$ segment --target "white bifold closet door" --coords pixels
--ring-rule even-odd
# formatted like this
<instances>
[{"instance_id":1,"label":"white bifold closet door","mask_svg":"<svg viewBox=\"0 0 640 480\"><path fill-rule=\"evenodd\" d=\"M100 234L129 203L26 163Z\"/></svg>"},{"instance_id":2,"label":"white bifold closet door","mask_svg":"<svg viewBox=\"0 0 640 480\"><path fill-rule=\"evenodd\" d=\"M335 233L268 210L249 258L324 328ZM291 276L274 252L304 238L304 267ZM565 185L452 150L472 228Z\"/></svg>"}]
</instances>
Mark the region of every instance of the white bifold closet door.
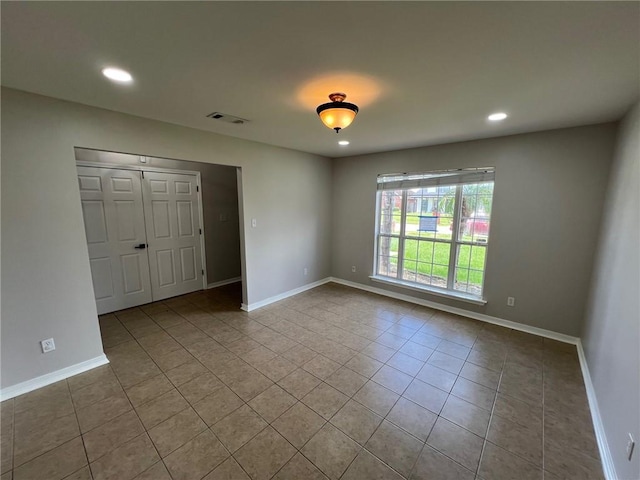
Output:
<instances>
[{"instance_id":1,"label":"white bifold closet door","mask_svg":"<svg viewBox=\"0 0 640 480\"><path fill-rule=\"evenodd\" d=\"M146 236L141 184L141 172L135 171L78 167L78 176L84 222L96 302L100 314L151 302L152 296L148 258L146 251Z\"/></svg>"},{"instance_id":2,"label":"white bifold closet door","mask_svg":"<svg viewBox=\"0 0 640 480\"><path fill-rule=\"evenodd\" d=\"M196 175L136 171L91 167L78 167L78 179L95 296L99 315L199 290L203 288L200 218Z\"/></svg>"},{"instance_id":3,"label":"white bifold closet door","mask_svg":"<svg viewBox=\"0 0 640 480\"><path fill-rule=\"evenodd\" d=\"M152 172L144 172L143 184L143 193L151 282L154 301L195 291L203 288L203 279L200 234L200 219L196 177L192 175L175 174Z\"/></svg>"}]
</instances>

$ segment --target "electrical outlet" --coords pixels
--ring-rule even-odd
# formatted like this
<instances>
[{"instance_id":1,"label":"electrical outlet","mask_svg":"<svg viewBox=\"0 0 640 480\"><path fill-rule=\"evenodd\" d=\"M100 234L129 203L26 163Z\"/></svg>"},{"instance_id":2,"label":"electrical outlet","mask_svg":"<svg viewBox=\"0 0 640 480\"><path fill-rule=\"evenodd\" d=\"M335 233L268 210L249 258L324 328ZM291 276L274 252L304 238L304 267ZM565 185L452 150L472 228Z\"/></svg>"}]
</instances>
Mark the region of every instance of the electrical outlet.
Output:
<instances>
[{"instance_id":1,"label":"electrical outlet","mask_svg":"<svg viewBox=\"0 0 640 480\"><path fill-rule=\"evenodd\" d=\"M257 227L257 218L256 220L255 218L251 220L251 225L253 228Z\"/></svg>"},{"instance_id":2,"label":"electrical outlet","mask_svg":"<svg viewBox=\"0 0 640 480\"><path fill-rule=\"evenodd\" d=\"M508 297L507 300L507 306L513 307L515 304L515 298L513 297Z\"/></svg>"},{"instance_id":3,"label":"electrical outlet","mask_svg":"<svg viewBox=\"0 0 640 480\"><path fill-rule=\"evenodd\" d=\"M309 275L308 274L308 269L306 266L303 270L304 277L305 276Z\"/></svg>"},{"instance_id":4,"label":"electrical outlet","mask_svg":"<svg viewBox=\"0 0 640 480\"><path fill-rule=\"evenodd\" d=\"M51 338L47 339L40 342L41 344L42 353L47 353L56 349L55 345L54 340L55 339Z\"/></svg>"},{"instance_id":5,"label":"electrical outlet","mask_svg":"<svg viewBox=\"0 0 640 480\"><path fill-rule=\"evenodd\" d=\"M356 271L356 266L352 266L351 269L351 270L354 274Z\"/></svg>"},{"instance_id":6,"label":"electrical outlet","mask_svg":"<svg viewBox=\"0 0 640 480\"><path fill-rule=\"evenodd\" d=\"M628 435L629 439L627 444L626 451L628 461L631 461L634 452L635 442L630 432Z\"/></svg>"}]
</instances>

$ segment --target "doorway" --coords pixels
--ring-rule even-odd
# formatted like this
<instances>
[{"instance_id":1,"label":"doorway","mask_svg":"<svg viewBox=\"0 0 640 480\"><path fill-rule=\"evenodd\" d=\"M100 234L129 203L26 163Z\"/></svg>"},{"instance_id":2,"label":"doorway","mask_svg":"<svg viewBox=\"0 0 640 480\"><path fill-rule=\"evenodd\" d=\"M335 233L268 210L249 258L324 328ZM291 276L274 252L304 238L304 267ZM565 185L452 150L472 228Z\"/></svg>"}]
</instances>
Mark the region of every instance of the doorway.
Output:
<instances>
[{"instance_id":1,"label":"doorway","mask_svg":"<svg viewBox=\"0 0 640 480\"><path fill-rule=\"evenodd\" d=\"M157 171L150 169L133 170L98 166L78 166L78 179L95 296L99 315L203 289L206 285L203 264L204 250L199 175L193 173Z\"/></svg>"}]
</instances>

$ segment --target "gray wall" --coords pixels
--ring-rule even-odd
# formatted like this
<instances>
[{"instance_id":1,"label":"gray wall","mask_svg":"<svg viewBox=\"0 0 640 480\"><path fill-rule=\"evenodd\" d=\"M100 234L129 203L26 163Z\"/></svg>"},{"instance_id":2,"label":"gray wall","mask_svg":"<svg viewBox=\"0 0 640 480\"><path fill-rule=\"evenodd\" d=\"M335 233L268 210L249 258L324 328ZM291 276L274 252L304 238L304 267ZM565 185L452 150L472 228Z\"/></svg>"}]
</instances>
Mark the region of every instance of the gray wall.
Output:
<instances>
[{"instance_id":1,"label":"gray wall","mask_svg":"<svg viewBox=\"0 0 640 480\"><path fill-rule=\"evenodd\" d=\"M588 290L616 129L615 123L567 129L337 159L333 160L332 276L472 311L570 335L580 334ZM369 280L373 266L376 183L376 175L382 173L413 172L494 165L496 172L491 235L488 248L484 296L488 304L481 306L387 286ZM507 296L516 297L516 307L506 307ZM357 266L357 273L351 273L351 265Z\"/></svg>"},{"instance_id":2,"label":"gray wall","mask_svg":"<svg viewBox=\"0 0 640 480\"><path fill-rule=\"evenodd\" d=\"M1 371L3 388L94 358L102 353L76 176L74 146L120 152L138 152L152 156L242 167L244 223L245 247L244 253L247 302L254 303L326 277L330 274L330 247L331 161L322 157L247 141L3 88L2 93L2 277ZM38 341L55 337L57 350L46 355L40 353ZM257 228L251 228L251 218L257 219ZM303 267L310 269L307 277L303 275Z\"/></svg>"},{"instance_id":3,"label":"gray wall","mask_svg":"<svg viewBox=\"0 0 640 480\"><path fill-rule=\"evenodd\" d=\"M206 248L207 280L209 284L235 278L241 276L240 242L238 196L237 173L236 168L213 165L198 164L194 162L188 162L189 164L198 165L201 169ZM222 215L225 220L220 220Z\"/></svg>"},{"instance_id":4,"label":"gray wall","mask_svg":"<svg viewBox=\"0 0 640 480\"><path fill-rule=\"evenodd\" d=\"M621 123L607 197L598 251L596 256L591 292L583 335L583 346L618 479L640 479L640 232L640 104L636 104ZM631 432L637 444L632 463L627 460L625 451L628 437Z\"/></svg>"},{"instance_id":5,"label":"gray wall","mask_svg":"<svg viewBox=\"0 0 640 480\"><path fill-rule=\"evenodd\" d=\"M146 157L146 164L141 164L139 155L126 154L76 148L76 160L119 165L130 165L194 171L200 172L202 188L202 205L205 239L207 281L209 284L240 277L241 273L239 221L237 177L237 169L233 167L180 160ZM220 220L222 214L226 220Z\"/></svg>"}]
</instances>

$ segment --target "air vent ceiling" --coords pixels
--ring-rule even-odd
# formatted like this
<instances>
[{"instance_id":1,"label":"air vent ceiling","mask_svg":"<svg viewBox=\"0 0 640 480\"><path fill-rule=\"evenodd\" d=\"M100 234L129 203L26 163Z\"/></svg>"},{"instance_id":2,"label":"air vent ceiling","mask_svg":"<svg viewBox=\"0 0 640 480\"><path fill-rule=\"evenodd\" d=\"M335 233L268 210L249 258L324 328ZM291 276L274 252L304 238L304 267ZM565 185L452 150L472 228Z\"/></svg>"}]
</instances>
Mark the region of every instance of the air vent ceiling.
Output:
<instances>
[{"instance_id":1,"label":"air vent ceiling","mask_svg":"<svg viewBox=\"0 0 640 480\"><path fill-rule=\"evenodd\" d=\"M213 112L205 116L209 118L220 121L233 124L240 125L244 124L249 122L249 120L238 117L232 115L226 114L219 112Z\"/></svg>"}]
</instances>

